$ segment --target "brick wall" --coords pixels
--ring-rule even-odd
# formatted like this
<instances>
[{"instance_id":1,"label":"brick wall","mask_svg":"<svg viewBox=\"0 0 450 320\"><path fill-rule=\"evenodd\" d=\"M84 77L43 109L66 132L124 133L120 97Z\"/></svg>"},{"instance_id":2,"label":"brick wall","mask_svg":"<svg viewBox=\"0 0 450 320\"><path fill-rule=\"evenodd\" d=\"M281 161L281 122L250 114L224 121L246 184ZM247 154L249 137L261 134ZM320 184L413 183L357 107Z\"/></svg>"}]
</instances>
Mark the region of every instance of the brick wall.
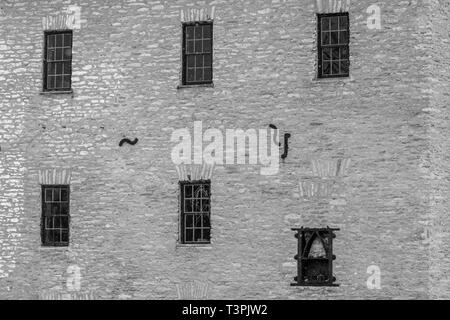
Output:
<instances>
[{"instance_id":1,"label":"brick wall","mask_svg":"<svg viewBox=\"0 0 450 320\"><path fill-rule=\"evenodd\" d=\"M59 13L68 5L65 1L5 1L0 22L1 95L0 134L0 248L0 290L2 298L33 298L62 294L92 294L97 298L128 299L175 298L179 297L312 299L317 298L421 298L446 296L444 283L429 291L444 273L447 260L442 245L447 235L437 222L445 219L445 148L440 134L446 132L445 118L431 108L444 112L445 78L436 77L441 86L434 90L431 48L436 47L444 33L436 34L448 13L435 1L352 1L349 5L351 28L351 77L347 79L316 80L316 13L338 10L339 6L317 5L315 1L272 0L210 1L79 1L71 3L81 8L81 28L74 30L73 53L73 95L42 95L43 18ZM289 153L276 176L263 176L255 165L216 167L212 177L212 245L192 248L178 245L178 175L170 156L173 145L169 140L174 129L193 127L194 121L202 121L204 129L260 129L271 123L291 135ZM339 288L291 288L295 271L296 242L291 227L328 227L340 228L335 243L335 273ZM176 89L180 80L181 20L189 16L192 8L214 15L214 87ZM43 172L70 172L71 198L71 247L54 250L40 247L40 195ZM376 3L382 10L382 29L368 29L366 9ZM367 289L368 267L374 265L381 269L381 289ZM349 165L338 173L319 169L334 166L340 159ZM139 138L138 145L117 146L123 137ZM82 276L79 286L71 286L75 269ZM444 47L437 59L449 54Z\"/></svg>"}]
</instances>

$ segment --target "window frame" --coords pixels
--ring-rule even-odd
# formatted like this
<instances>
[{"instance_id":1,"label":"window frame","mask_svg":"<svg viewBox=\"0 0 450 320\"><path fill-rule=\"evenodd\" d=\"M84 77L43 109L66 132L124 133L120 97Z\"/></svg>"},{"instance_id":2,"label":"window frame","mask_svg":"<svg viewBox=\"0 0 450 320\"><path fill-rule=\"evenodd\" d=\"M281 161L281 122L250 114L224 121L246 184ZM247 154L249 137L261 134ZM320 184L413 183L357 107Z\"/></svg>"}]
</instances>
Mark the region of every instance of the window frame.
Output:
<instances>
[{"instance_id":1,"label":"window frame","mask_svg":"<svg viewBox=\"0 0 450 320\"><path fill-rule=\"evenodd\" d=\"M67 93L73 91L72 86L72 76L73 72L72 68L73 56L73 30L69 29L64 29L62 30L48 30L44 31L44 44L43 67L43 73L42 92L47 93ZM48 63L49 65L48 56L48 37L52 35L63 34L68 34L71 33L71 40L70 44L71 52L70 60L61 60L61 62L65 62L70 61L70 88L48 88ZM64 52L63 55L64 58Z\"/></svg>"},{"instance_id":2,"label":"window frame","mask_svg":"<svg viewBox=\"0 0 450 320\"><path fill-rule=\"evenodd\" d=\"M41 230L41 247L68 247L70 243L70 225L71 221L70 210L70 185L41 185L41 226L40 224ZM45 193L47 189L54 189L57 188L67 188L67 215L63 215L59 214L58 216L67 216L67 228L60 228L59 227L60 231L67 230L67 242L60 241L58 242L52 241L54 242L47 242L45 237L47 229L46 230L45 219L46 218L45 211L45 203L46 205ZM50 215L51 218L55 215ZM53 200L50 202L55 203Z\"/></svg>"},{"instance_id":3,"label":"window frame","mask_svg":"<svg viewBox=\"0 0 450 320\"><path fill-rule=\"evenodd\" d=\"M297 262L297 275L294 279L295 283L292 283L291 286L324 286L335 287L340 285L335 283L336 279L333 274L333 261L337 258L333 253L333 240L336 236L334 231L339 231L340 229L325 227L327 228L293 228L292 230L297 232L295 236L298 240L297 253L294 258ZM323 280L310 281L303 272L311 261L313 266L318 264L322 264L322 269L326 268L327 272L327 279ZM323 248L326 252L326 257L309 257L309 255L312 245L317 238L315 234L321 233L325 235L321 239ZM306 234L310 234L309 240L304 242ZM326 238L327 242L322 242L323 238Z\"/></svg>"},{"instance_id":4,"label":"window frame","mask_svg":"<svg viewBox=\"0 0 450 320\"><path fill-rule=\"evenodd\" d=\"M317 74L317 78L321 79L336 78L350 78L350 17L349 12L340 12L338 13L329 13L317 14L317 47L318 57L317 64L318 62ZM322 51L324 47L322 45L322 18L332 17L334 16L338 17L343 16L347 17L347 30L348 39L347 44L340 44L330 45L331 48L336 47L347 47L348 57L348 70L347 74L337 74L335 75L331 74L327 75L323 75L322 71ZM329 67L332 68L332 65Z\"/></svg>"},{"instance_id":5,"label":"window frame","mask_svg":"<svg viewBox=\"0 0 450 320\"><path fill-rule=\"evenodd\" d=\"M192 181L179 181L180 191L180 224L179 243L183 245L207 245L211 244L211 229L212 231L211 222L211 180L196 180ZM185 218L186 214L191 214L195 215L195 212L190 213L186 213L184 210L185 195L184 191L184 187L188 185L199 185L197 184L208 185L209 187L209 212L207 213L209 222L209 228L199 227L205 229L209 229L209 239L206 241L186 241L186 235ZM193 231L193 235L195 235L195 229L194 225L192 229ZM192 194L192 199L196 199L193 196Z\"/></svg>"},{"instance_id":6,"label":"window frame","mask_svg":"<svg viewBox=\"0 0 450 320\"><path fill-rule=\"evenodd\" d=\"M214 62L213 58L214 54L214 27L213 20L206 20L204 21L188 22L182 23L182 61L181 84L183 86L193 86L212 85L214 77L213 66ZM188 82L187 79L188 75L187 68L187 57L190 55L196 55L195 53L191 54L187 54L186 51L187 50L186 45L187 27L194 26L198 25L211 25L211 39L210 37L211 45L211 52L209 53L211 57L211 80L204 81L200 81Z\"/></svg>"}]
</instances>

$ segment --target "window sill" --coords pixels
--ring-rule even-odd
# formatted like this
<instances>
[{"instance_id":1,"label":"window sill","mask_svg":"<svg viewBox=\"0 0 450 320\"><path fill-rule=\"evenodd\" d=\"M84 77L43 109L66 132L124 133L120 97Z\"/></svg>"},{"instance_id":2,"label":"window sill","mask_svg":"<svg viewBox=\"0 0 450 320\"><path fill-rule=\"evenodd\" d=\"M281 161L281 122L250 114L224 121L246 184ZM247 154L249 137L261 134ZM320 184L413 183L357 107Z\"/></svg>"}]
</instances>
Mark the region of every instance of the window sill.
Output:
<instances>
[{"instance_id":1,"label":"window sill","mask_svg":"<svg viewBox=\"0 0 450 320\"><path fill-rule=\"evenodd\" d=\"M66 91L42 91L41 90L40 95L50 95L67 94L73 94L73 90L70 90Z\"/></svg>"},{"instance_id":2,"label":"window sill","mask_svg":"<svg viewBox=\"0 0 450 320\"><path fill-rule=\"evenodd\" d=\"M177 89L194 88L205 87L209 87L214 88L214 83L209 83L205 84L201 84L185 85L181 85L181 84L177 86Z\"/></svg>"},{"instance_id":3,"label":"window sill","mask_svg":"<svg viewBox=\"0 0 450 320\"><path fill-rule=\"evenodd\" d=\"M305 284L291 283L291 286L296 287L338 287L341 285L337 284Z\"/></svg>"},{"instance_id":4,"label":"window sill","mask_svg":"<svg viewBox=\"0 0 450 320\"><path fill-rule=\"evenodd\" d=\"M343 83L349 82L353 82L354 80L355 79L351 76L345 77L336 77L320 78L316 76L316 77L311 80L314 82L320 83L335 82L345 82Z\"/></svg>"},{"instance_id":5,"label":"window sill","mask_svg":"<svg viewBox=\"0 0 450 320\"><path fill-rule=\"evenodd\" d=\"M70 248L70 246L41 246L43 245L39 246L39 251L68 251Z\"/></svg>"},{"instance_id":6,"label":"window sill","mask_svg":"<svg viewBox=\"0 0 450 320\"><path fill-rule=\"evenodd\" d=\"M187 244L177 243L176 246L176 248L195 248L208 249L212 249L212 244L208 243L210 244Z\"/></svg>"}]
</instances>

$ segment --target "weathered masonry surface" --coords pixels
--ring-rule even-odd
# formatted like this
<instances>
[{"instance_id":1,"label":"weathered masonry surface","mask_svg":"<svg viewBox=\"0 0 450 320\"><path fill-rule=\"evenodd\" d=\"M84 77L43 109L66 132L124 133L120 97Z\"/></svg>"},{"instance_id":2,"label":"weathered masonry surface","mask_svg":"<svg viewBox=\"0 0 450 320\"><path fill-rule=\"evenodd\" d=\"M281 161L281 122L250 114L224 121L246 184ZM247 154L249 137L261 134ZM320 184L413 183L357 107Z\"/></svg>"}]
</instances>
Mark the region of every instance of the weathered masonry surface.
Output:
<instances>
[{"instance_id":1,"label":"weathered masonry surface","mask_svg":"<svg viewBox=\"0 0 450 320\"><path fill-rule=\"evenodd\" d=\"M448 75L449 71L449 0L373 1L322 1L264 0L167 1L123 0L35 1L0 1L0 298L94 297L98 299L211 298L274 299L449 298L449 175ZM194 121L202 121L204 129L266 128L270 123L291 134L288 157L281 162L278 175L261 176L259 166L217 166L211 176L211 245L179 246L179 172L171 160L171 133L178 128L192 128ZM340 286L324 288L290 287L296 274L294 227L339 228L333 243L333 271ZM80 7L80 26L73 26L72 94L42 94L44 30L65 27L69 21L61 14L69 4ZM317 14L342 10L350 12L350 78L317 80ZM207 16L214 20L213 86L180 88L182 23ZM45 248L40 245L41 184L70 184L70 246L65 248ZM367 8L376 3L381 9L381 29L369 29ZM381 289L370 289L367 284L369 266L378 266L381 272ZM135 145L118 145L123 138L140 139Z\"/></svg>"}]
</instances>

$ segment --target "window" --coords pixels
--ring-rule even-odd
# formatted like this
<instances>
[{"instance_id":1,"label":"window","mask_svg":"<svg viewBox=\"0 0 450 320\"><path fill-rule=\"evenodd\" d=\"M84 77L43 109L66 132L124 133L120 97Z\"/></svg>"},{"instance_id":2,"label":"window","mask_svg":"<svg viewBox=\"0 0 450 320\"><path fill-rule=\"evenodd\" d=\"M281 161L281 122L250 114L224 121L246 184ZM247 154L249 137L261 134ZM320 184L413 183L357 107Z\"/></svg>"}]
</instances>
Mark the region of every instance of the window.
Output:
<instances>
[{"instance_id":1,"label":"window","mask_svg":"<svg viewBox=\"0 0 450 320\"><path fill-rule=\"evenodd\" d=\"M298 251L296 256L298 273L295 279L296 283L291 284L294 286L338 286L333 282L337 281L333 275L332 266L332 261L336 258L333 254L333 238L335 238L334 231L338 231L340 229L322 228L324 229L304 228L303 227L299 229L291 229L297 232L296 237L298 240Z\"/></svg>"},{"instance_id":2,"label":"window","mask_svg":"<svg viewBox=\"0 0 450 320\"><path fill-rule=\"evenodd\" d=\"M181 194L181 242L185 244L189 244L210 243L210 232L211 228L210 219L210 181L202 181L192 182L180 182Z\"/></svg>"},{"instance_id":3,"label":"window","mask_svg":"<svg viewBox=\"0 0 450 320\"><path fill-rule=\"evenodd\" d=\"M42 186L42 211L41 232L42 246L69 246L69 193L70 189L69 186Z\"/></svg>"},{"instance_id":4,"label":"window","mask_svg":"<svg viewBox=\"0 0 450 320\"><path fill-rule=\"evenodd\" d=\"M213 24L210 22L201 22L203 23L187 24L183 25L183 64L182 81L183 85L209 84L212 83L213 76L212 71L212 50L213 46L212 42L213 36Z\"/></svg>"},{"instance_id":5,"label":"window","mask_svg":"<svg viewBox=\"0 0 450 320\"><path fill-rule=\"evenodd\" d=\"M318 78L343 77L349 76L349 17L348 13L339 13L337 14L324 14L318 15Z\"/></svg>"},{"instance_id":6,"label":"window","mask_svg":"<svg viewBox=\"0 0 450 320\"><path fill-rule=\"evenodd\" d=\"M72 59L72 31L64 31L62 32L45 32L44 73L44 91L71 91Z\"/></svg>"}]
</instances>

